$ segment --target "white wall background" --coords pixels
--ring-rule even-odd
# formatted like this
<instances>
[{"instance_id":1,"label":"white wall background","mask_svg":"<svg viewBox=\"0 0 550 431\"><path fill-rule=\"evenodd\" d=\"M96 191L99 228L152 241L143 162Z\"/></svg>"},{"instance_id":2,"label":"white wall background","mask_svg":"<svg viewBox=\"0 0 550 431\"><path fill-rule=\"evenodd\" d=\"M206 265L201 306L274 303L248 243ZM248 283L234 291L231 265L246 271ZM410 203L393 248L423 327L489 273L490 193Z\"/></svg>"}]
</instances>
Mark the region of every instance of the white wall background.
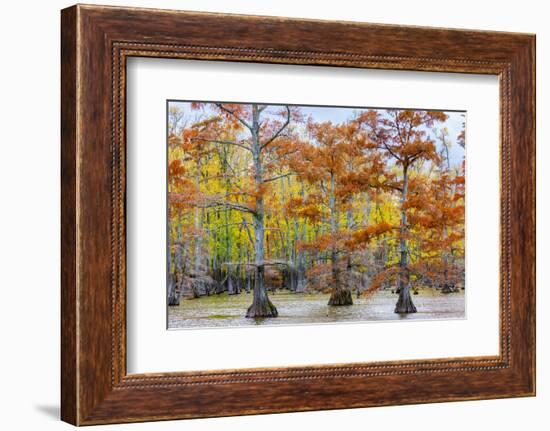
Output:
<instances>
[{"instance_id":1,"label":"white wall background","mask_svg":"<svg viewBox=\"0 0 550 431\"><path fill-rule=\"evenodd\" d=\"M60 430L71 428L57 419L59 407L59 177L59 10L71 4L67 1L52 0L45 2L35 1L3 2L0 17L2 60L0 71L0 290L1 349L0 354L0 428L10 430L29 429ZM481 2L477 0L462 0L458 2L394 0L390 3L341 0L336 2L277 0L252 1L240 0L154 0L106 1L100 3L136 6L388 23L527 32L537 33L537 52L538 230L538 320L538 397L532 398L272 415L99 427L95 429L173 430L268 430L314 428L318 430L353 429L461 430L480 429L516 430L521 429L539 430L548 428L550 397L550 318L544 312L550 305L550 296L543 291L550 275L544 264L550 257L546 244L550 241L550 230L542 221L550 216L550 197L544 186L550 186L550 171L542 169L550 162L550 151L543 143L549 139L550 127L544 120L550 117L549 76L550 28L544 2L534 0Z\"/></svg>"}]
</instances>

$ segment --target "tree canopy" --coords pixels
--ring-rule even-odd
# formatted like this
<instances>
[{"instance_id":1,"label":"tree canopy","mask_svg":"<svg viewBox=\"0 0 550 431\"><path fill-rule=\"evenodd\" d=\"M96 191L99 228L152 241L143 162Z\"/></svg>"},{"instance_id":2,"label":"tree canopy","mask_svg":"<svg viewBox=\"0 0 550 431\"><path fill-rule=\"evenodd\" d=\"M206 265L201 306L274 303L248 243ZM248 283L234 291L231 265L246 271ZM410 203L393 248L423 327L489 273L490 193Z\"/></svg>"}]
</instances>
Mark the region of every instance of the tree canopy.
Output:
<instances>
[{"instance_id":1,"label":"tree canopy","mask_svg":"<svg viewBox=\"0 0 550 431\"><path fill-rule=\"evenodd\" d=\"M330 291L329 306L353 305L352 293L367 294L381 288L393 288L399 293L395 312L400 313L416 312L409 290L422 286L449 292L464 286L464 257L465 141L464 118L458 113L419 110L314 108L282 105L171 102L168 115L168 172L170 271L177 294L195 297L223 292L235 294L245 291L254 292L247 317L277 317L277 309L268 296L269 291L287 289L293 292Z\"/></svg>"}]
</instances>

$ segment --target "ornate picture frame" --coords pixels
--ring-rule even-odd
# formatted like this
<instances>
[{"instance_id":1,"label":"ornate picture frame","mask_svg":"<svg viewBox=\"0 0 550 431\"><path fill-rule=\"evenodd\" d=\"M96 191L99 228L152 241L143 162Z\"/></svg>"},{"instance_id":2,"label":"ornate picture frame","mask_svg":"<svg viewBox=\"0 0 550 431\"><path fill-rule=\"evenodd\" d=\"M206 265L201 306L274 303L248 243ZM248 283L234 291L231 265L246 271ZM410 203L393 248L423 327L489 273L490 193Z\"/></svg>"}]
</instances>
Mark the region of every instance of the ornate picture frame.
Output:
<instances>
[{"instance_id":1,"label":"ornate picture frame","mask_svg":"<svg viewBox=\"0 0 550 431\"><path fill-rule=\"evenodd\" d=\"M82 425L361 407L525 396L535 395L535 35L325 21L81 5L62 10L61 41L61 97L62 235L61 416L65 422ZM356 363L287 367L130 374L126 372L126 59L142 57L345 67L373 69L486 74L499 76L500 94L500 210L500 278L500 352L498 356ZM239 399L238 403L222 402L228 399Z\"/></svg>"}]
</instances>

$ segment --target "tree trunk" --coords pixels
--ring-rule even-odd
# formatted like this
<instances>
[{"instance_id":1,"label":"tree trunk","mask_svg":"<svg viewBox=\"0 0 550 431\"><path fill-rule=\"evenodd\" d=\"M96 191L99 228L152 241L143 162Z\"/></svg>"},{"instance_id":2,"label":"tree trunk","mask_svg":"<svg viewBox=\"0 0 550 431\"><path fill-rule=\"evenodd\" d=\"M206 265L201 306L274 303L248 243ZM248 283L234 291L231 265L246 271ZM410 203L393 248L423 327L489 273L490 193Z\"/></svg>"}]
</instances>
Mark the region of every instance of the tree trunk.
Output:
<instances>
[{"instance_id":1,"label":"tree trunk","mask_svg":"<svg viewBox=\"0 0 550 431\"><path fill-rule=\"evenodd\" d=\"M352 305L353 303L351 292L348 288L341 285L337 260L337 251L336 246L332 243L331 252L332 282L333 285L330 299L329 297L328 305L335 306L343 306ZM332 241L335 241L337 232L335 202L335 177L333 173L331 173L331 182L329 206L330 208L330 217Z\"/></svg>"},{"instance_id":2,"label":"tree trunk","mask_svg":"<svg viewBox=\"0 0 550 431\"><path fill-rule=\"evenodd\" d=\"M242 260L242 248L239 244L238 251L238 261L239 263L236 268L235 275L235 294L241 294L243 276L242 271L242 267L240 263Z\"/></svg>"},{"instance_id":3,"label":"tree trunk","mask_svg":"<svg viewBox=\"0 0 550 431\"><path fill-rule=\"evenodd\" d=\"M353 301L351 291L347 288L337 288L332 290L331 295L329 299L328 305L333 306L346 306L353 305Z\"/></svg>"},{"instance_id":4,"label":"tree trunk","mask_svg":"<svg viewBox=\"0 0 550 431\"><path fill-rule=\"evenodd\" d=\"M407 216L405 206L408 190L408 165L403 165L403 184L401 200L401 215L400 238L400 260L399 264L400 268L399 285L399 296L394 313L402 314L411 313L415 313L417 310L413 303L411 298L408 272L407 267L408 261L407 234L408 236Z\"/></svg>"},{"instance_id":5,"label":"tree trunk","mask_svg":"<svg viewBox=\"0 0 550 431\"><path fill-rule=\"evenodd\" d=\"M277 317L278 313L276 308L269 299L264 284L264 266L262 265L256 267L255 280L253 292L253 300L252 305L248 308L246 316L248 318Z\"/></svg>"},{"instance_id":6,"label":"tree trunk","mask_svg":"<svg viewBox=\"0 0 550 431\"><path fill-rule=\"evenodd\" d=\"M410 287L408 284L401 287L398 300L394 312L401 314L415 313L418 311L413 303L410 292Z\"/></svg>"},{"instance_id":7,"label":"tree trunk","mask_svg":"<svg viewBox=\"0 0 550 431\"><path fill-rule=\"evenodd\" d=\"M201 208L197 207L195 209L195 256L194 271L196 275L200 274L202 271L201 265L202 259L202 219ZM200 193L200 187L201 163L200 158L197 163L196 180L196 186L199 193Z\"/></svg>"},{"instance_id":8,"label":"tree trunk","mask_svg":"<svg viewBox=\"0 0 550 431\"><path fill-rule=\"evenodd\" d=\"M441 293L446 294L452 293L453 291L450 284L446 282L443 285L442 290L441 288Z\"/></svg>"},{"instance_id":9,"label":"tree trunk","mask_svg":"<svg viewBox=\"0 0 550 431\"><path fill-rule=\"evenodd\" d=\"M255 254L255 281L253 291L253 304L247 309L246 317L250 318L273 317L277 317L278 313L276 308L269 299L265 286L264 243L264 224L263 201L262 197L256 198L256 213L254 217Z\"/></svg>"},{"instance_id":10,"label":"tree trunk","mask_svg":"<svg viewBox=\"0 0 550 431\"><path fill-rule=\"evenodd\" d=\"M450 244L450 250L445 250L443 253L444 275L444 279L443 286L441 292L445 294L451 293L453 290L448 280L448 270L449 258L452 258L454 264L454 252L452 244ZM443 131L440 137L442 143L445 150L446 158L447 170L451 173L451 165L449 151L449 145L446 140L444 132ZM444 226L443 231L443 236L444 240L448 240L448 230L447 226ZM456 186L455 184L451 189L451 196L454 196L455 192Z\"/></svg>"},{"instance_id":11,"label":"tree trunk","mask_svg":"<svg viewBox=\"0 0 550 431\"><path fill-rule=\"evenodd\" d=\"M247 309L246 317L250 318L263 317L277 317L278 313L276 308L269 299L265 287L265 283L264 240L264 235L265 231L264 222L264 202L261 190L263 174L263 170L261 156L261 145L259 135L259 114L257 104L252 105L252 149L254 165L254 175L257 192L255 202L255 211L253 215L254 223L255 273L255 280L253 292L253 304Z\"/></svg>"},{"instance_id":12,"label":"tree trunk","mask_svg":"<svg viewBox=\"0 0 550 431\"><path fill-rule=\"evenodd\" d=\"M245 287L246 293L250 293L252 284L251 281L252 277L250 269L250 254L247 248L247 263L245 271L246 282Z\"/></svg>"},{"instance_id":13,"label":"tree trunk","mask_svg":"<svg viewBox=\"0 0 550 431\"><path fill-rule=\"evenodd\" d=\"M180 304L180 295L176 287L176 283L175 278L171 273L168 278L168 305L171 306L179 306Z\"/></svg>"},{"instance_id":14,"label":"tree trunk","mask_svg":"<svg viewBox=\"0 0 550 431\"><path fill-rule=\"evenodd\" d=\"M296 239L298 239L302 242L306 240L306 223L304 219L299 227L299 223L295 217L295 223L298 223L299 230L298 228L299 233L295 235L295 240L294 245L296 260L297 279L296 284L296 292L301 293L305 291L306 279L306 252L303 250L297 250ZM304 185L301 181L300 196L303 198L305 194Z\"/></svg>"},{"instance_id":15,"label":"tree trunk","mask_svg":"<svg viewBox=\"0 0 550 431\"><path fill-rule=\"evenodd\" d=\"M348 288L352 289L354 287L351 285L352 281L352 267L353 269L352 260L352 254L351 250L346 251L347 266L346 264L347 278ZM348 204L350 205L346 211L346 228L349 233L353 231L354 227L354 223L353 216L351 208L352 204L352 200L350 197ZM356 288L359 293L359 285Z\"/></svg>"},{"instance_id":16,"label":"tree trunk","mask_svg":"<svg viewBox=\"0 0 550 431\"><path fill-rule=\"evenodd\" d=\"M233 277L231 272L229 269L227 279L227 289L228 295L232 295L236 293L235 290L233 283Z\"/></svg>"},{"instance_id":17,"label":"tree trunk","mask_svg":"<svg viewBox=\"0 0 550 431\"><path fill-rule=\"evenodd\" d=\"M177 243L175 249L174 266L173 273L180 277L184 271L184 265L183 248L181 244L183 239L182 236L181 221L178 216L178 223L176 227L176 239Z\"/></svg>"},{"instance_id":18,"label":"tree trunk","mask_svg":"<svg viewBox=\"0 0 550 431\"><path fill-rule=\"evenodd\" d=\"M296 293L302 293L305 291L306 281L306 255L304 251L301 251L298 257L297 270Z\"/></svg>"}]
</instances>

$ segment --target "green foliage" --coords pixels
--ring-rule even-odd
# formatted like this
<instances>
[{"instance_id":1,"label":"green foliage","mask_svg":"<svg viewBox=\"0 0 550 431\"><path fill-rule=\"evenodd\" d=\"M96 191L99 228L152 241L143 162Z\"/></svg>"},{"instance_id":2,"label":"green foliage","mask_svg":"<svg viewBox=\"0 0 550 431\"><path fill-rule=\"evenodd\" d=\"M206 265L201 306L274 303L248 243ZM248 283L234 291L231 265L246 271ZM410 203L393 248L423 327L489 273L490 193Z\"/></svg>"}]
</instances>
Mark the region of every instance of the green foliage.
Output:
<instances>
[{"instance_id":1,"label":"green foliage","mask_svg":"<svg viewBox=\"0 0 550 431\"><path fill-rule=\"evenodd\" d=\"M436 287L448 282L456 286L464 282L464 165L451 166L448 157L448 140L439 142L430 131L432 127L445 125L446 115L440 112L400 110L362 110L342 124L318 123L314 118L306 119L297 107L288 108L288 126L279 134L285 120L285 107L261 106L265 120L260 129L266 148L260 157L264 170L261 185L254 181L255 166L246 129L252 105L224 104L201 104L181 110L176 105L169 107L169 230L171 272L182 274L213 274L221 282L230 274L242 282L249 277L255 256L253 218L259 196L263 200L265 209L264 252L266 262L276 262L265 272L269 287L289 287L288 274L303 267L308 289L325 289L332 273L346 274L338 281L364 291L395 282L395 267L401 260L400 242L406 242L411 283ZM401 194L404 168L408 169L408 191L403 202ZM407 217L405 230L401 224L403 212ZM462 133L457 139L464 146Z\"/></svg>"}]
</instances>

